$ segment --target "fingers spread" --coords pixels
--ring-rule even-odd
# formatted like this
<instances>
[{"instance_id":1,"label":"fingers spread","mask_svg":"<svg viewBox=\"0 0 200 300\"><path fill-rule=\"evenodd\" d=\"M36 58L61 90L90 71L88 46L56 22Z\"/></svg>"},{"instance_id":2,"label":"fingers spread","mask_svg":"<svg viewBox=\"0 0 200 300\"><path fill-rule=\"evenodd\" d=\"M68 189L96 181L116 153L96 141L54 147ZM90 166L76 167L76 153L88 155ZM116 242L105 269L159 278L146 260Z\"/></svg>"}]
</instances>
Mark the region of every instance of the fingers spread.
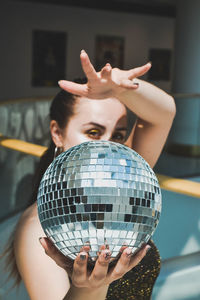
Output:
<instances>
[{"instance_id":1,"label":"fingers spread","mask_svg":"<svg viewBox=\"0 0 200 300\"><path fill-rule=\"evenodd\" d=\"M129 266L131 258L131 250L130 248L126 248L121 255L117 263L114 268L112 268L109 272L109 276L111 281L116 280L122 277L125 273L129 271Z\"/></svg>"},{"instance_id":2,"label":"fingers spread","mask_svg":"<svg viewBox=\"0 0 200 300\"><path fill-rule=\"evenodd\" d=\"M99 286L104 282L107 275L109 263L111 257L111 253L110 250L105 249L107 250L102 250L95 264L95 266L93 270L89 279L91 285L95 287L97 287Z\"/></svg>"},{"instance_id":3,"label":"fingers spread","mask_svg":"<svg viewBox=\"0 0 200 300\"><path fill-rule=\"evenodd\" d=\"M60 252L59 251L51 241L49 238L43 237L39 239L40 242L45 251L45 253L49 256L54 259L55 257L57 258L58 256L63 257L63 256L66 257Z\"/></svg>"},{"instance_id":4,"label":"fingers spread","mask_svg":"<svg viewBox=\"0 0 200 300\"><path fill-rule=\"evenodd\" d=\"M82 67L85 74L88 79L89 80L93 80L98 78L97 72L95 70L87 54L84 50L82 50L80 56Z\"/></svg>"},{"instance_id":5,"label":"fingers spread","mask_svg":"<svg viewBox=\"0 0 200 300\"><path fill-rule=\"evenodd\" d=\"M111 77L112 68L110 64L107 63L103 68L102 67L100 74L101 72L101 77L107 79Z\"/></svg>"},{"instance_id":6,"label":"fingers spread","mask_svg":"<svg viewBox=\"0 0 200 300\"><path fill-rule=\"evenodd\" d=\"M143 258L146 254L147 252L151 247L148 245L144 245L136 254L132 256L130 263L130 269L131 269L137 265Z\"/></svg>"},{"instance_id":7,"label":"fingers spread","mask_svg":"<svg viewBox=\"0 0 200 300\"><path fill-rule=\"evenodd\" d=\"M128 89L137 89L139 85L138 84L138 83L131 81L133 80L127 79L123 79L120 84L121 87Z\"/></svg>"},{"instance_id":8,"label":"fingers spread","mask_svg":"<svg viewBox=\"0 0 200 300\"><path fill-rule=\"evenodd\" d=\"M54 244L53 244L49 238L43 237L44 238L40 238L39 240L41 244L44 249L46 254L55 261L57 265L63 268L69 272L72 270L73 262L72 260L68 258L58 250Z\"/></svg>"},{"instance_id":9,"label":"fingers spread","mask_svg":"<svg viewBox=\"0 0 200 300\"><path fill-rule=\"evenodd\" d=\"M87 95L87 91L88 89L86 84L80 84L65 80L60 80L58 83L60 87L66 91L75 95L81 96L85 96Z\"/></svg>"},{"instance_id":10,"label":"fingers spread","mask_svg":"<svg viewBox=\"0 0 200 300\"><path fill-rule=\"evenodd\" d=\"M88 256L87 252L80 252L76 259L75 258L74 264L72 277L72 281L75 286L79 287L83 287L87 286L87 264Z\"/></svg>"},{"instance_id":11,"label":"fingers spread","mask_svg":"<svg viewBox=\"0 0 200 300\"><path fill-rule=\"evenodd\" d=\"M129 71L129 75L130 74L128 78L131 80L134 78L139 77L143 75L148 72L151 67L151 63L148 63L143 66L136 68L133 69Z\"/></svg>"}]
</instances>

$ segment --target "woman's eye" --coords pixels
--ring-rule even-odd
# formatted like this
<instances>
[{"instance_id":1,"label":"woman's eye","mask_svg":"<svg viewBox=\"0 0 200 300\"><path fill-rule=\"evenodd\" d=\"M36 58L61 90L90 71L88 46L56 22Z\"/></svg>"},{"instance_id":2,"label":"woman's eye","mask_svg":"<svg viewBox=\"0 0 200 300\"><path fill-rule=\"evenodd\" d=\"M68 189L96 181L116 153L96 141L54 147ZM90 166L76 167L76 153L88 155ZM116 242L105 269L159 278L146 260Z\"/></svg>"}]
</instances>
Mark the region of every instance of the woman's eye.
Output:
<instances>
[{"instance_id":1,"label":"woman's eye","mask_svg":"<svg viewBox=\"0 0 200 300\"><path fill-rule=\"evenodd\" d=\"M121 133L116 133L112 136L112 140L115 141L120 142L124 142L125 138L125 136Z\"/></svg>"},{"instance_id":2,"label":"woman's eye","mask_svg":"<svg viewBox=\"0 0 200 300\"><path fill-rule=\"evenodd\" d=\"M87 130L87 135L91 138L96 139L100 138L100 134L101 135L99 130L97 129L92 129L88 131Z\"/></svg>"}]
</instances>

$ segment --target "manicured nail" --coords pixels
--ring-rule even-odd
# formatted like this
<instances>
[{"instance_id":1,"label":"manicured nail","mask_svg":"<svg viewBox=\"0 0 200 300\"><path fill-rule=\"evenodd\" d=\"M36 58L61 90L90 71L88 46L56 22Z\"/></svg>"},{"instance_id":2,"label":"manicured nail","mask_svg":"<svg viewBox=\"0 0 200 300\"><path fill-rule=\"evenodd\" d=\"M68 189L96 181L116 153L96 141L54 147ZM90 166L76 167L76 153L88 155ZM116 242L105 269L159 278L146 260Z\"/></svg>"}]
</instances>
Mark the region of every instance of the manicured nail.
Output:
<instances>
[{"instance_id":1,"label":"manicured nail","mask_svg":"<svg viewBox=\"0 0 200 300\"><path fill-rule=\"evenodd\" d=\"M150 247L152 246L148 245L146 247L146 253L152 248Z\"/></svg>"},{"instance_id":2,"label":"manicured nail","mask_svg":"<svg viewBox=\"0 0 200 300\"><path fill-rule=\"evenodd\" d=\"M111 256L110 250L108 253L107 251L104 255L105 260L109 260Z\"/></svg>"},{"instance_id":3,"label":"manicured nail","mask_svg":"<svg viewBox=\"0 0 200 300\"><path fill-rule=\"evenodd\" d=\"M81 260L85 260L86 258L86 254L80 254L80 258Z\"/></svg>"},{"instance_id":4,"label":"manicured nail","mask_svg":"<svg viewBox=\"0 0 200 300\"><path fill-rule=\"evenodd\" d=\"M126 252L126 256L128 257L132 255L132 253L131 249L127 249Z\"/></svg>"}]
</instances>

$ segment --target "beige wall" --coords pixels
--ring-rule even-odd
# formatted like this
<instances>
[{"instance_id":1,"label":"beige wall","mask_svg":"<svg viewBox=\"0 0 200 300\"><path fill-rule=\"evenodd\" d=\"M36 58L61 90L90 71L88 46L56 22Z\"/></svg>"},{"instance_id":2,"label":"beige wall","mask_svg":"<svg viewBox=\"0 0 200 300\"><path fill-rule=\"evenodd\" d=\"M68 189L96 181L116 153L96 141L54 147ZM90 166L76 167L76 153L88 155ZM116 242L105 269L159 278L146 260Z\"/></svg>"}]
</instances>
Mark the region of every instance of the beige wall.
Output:
<instances>
[{"instance_id":1,"label":"beige wall","mask_svg":"<svg viewBox=\"0 0 200 300\"><path fill-rule=\"evenodd\" d=\"M57 88L37 88L31 87L32 37L32 30L37 29L63 31L67 33L68 37L66 60L66 72L68 80L81 76L81 70L79 60L79 53L82 48L87 50L92 60L94 59L95 36L98 34L103 34L121 36L125 37L125 68L132 66L137 66L148 61L148 50L151 48L164 48L173 49L174 27L176 21L172 18L134 14L105 11L99 11L91 9L78 8L67 6L63 6L40 4L28 3L21 1L16 2L9 0L2 0L0 6L0 100L4 100L18 97L41 96L53 95L57 92ZM171 82L163 82L156 83L161 87L168 91L170 90Z\"/></svg>"}]
</instances>

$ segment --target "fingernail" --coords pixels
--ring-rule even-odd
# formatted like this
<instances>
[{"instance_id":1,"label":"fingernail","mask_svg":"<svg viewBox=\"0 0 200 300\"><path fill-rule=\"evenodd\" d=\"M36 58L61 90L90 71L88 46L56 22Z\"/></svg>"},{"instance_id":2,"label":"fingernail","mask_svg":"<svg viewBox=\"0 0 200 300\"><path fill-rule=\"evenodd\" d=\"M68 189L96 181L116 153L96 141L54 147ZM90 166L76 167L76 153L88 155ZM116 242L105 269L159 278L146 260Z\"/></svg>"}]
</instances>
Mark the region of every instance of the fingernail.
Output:
<instances>
[{"instance_id":1,"label":"fingernail","mask_svg":"<svg viewBox=\"0 0 200 300\"><path fill-rule=\"evenodd\" d=\"M146 247L146 253L149 252L149 251L151 248L150 244L149 246L148 244Z\"/></svg>"},{"instance_id":2,"label":"fingernail","mask_svg":"<svg viewBox=\"0 0 200 300\"><path fill-rule=\"evenodd\" d=\"M86 258L86 254L80 254L80 258L81 260L85 260Z\"/></svg>"},{"instance_id":3,"label":"fingernail","mask_svg":"<svg viewBox=\"0 0 200 300\"><path fill-rule=\"evenodd\" d=\"M111 256L111 254L109 250L108 252L104 253L104 258L107 260L109 260Z\"/></svg>"},{"instance_id":4,"label":"fingernail","mask_svg":"<svg viewBox=\"0 0 200 300\"><path fill-rule=\"evenodd\" d=\"M39 241L41 244L41 241L42 237L39 237Z\"/></svg>"},{"instance_id":5,"label":"fingernail","mask_svg":"<svg viewBox=\"0 0 200 300\"><path fill-rule=\"evenodd\" d=\"M85 50L83 49L82 48L81 53L85 53Z\"/></svg>"},{"instance_id":6,"label":"fingernail","mask_svg":"<svg viewBox=\"0 0 200 300\"><path fill-rule=\"evenodd\" d=\"M139 85L139 83L135 82L134 81L134 85L140 86Z\"/></svg>"},{"instance_id":7,"label":"fingernail","mask_svg":"<svg viewBox=\"0 0 200 300\"><path fill-rule=\"evenodd\" d=\"M152 65L152 61L147 62Z\"/></svg>"},{"instance_id":8,"label":"fingernail","mask_svg":"<svg viewBox=\"0 0 200 300\"><path fill-rule=\"evenodd\" d=\"M59 82L58 80L58 85L62 84L61 83L61 79Z\"/></svg>"},{"instance_id":9,"label":"fingernail","mask_svg":"<svg viewBox=\"0 0 200 300\"><path fill-rule=\"evenodd\" d=\"M132 253L131 249L127 249L126 252L126 256L129 257Z\"/></svg>"}]
</instances>

